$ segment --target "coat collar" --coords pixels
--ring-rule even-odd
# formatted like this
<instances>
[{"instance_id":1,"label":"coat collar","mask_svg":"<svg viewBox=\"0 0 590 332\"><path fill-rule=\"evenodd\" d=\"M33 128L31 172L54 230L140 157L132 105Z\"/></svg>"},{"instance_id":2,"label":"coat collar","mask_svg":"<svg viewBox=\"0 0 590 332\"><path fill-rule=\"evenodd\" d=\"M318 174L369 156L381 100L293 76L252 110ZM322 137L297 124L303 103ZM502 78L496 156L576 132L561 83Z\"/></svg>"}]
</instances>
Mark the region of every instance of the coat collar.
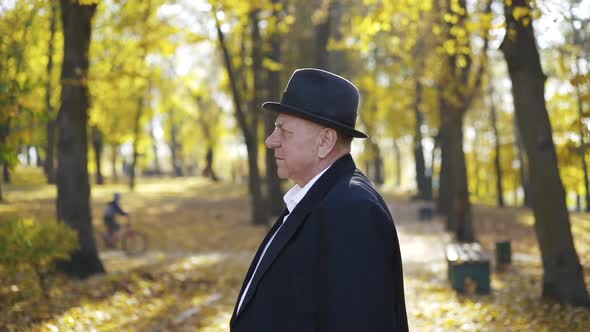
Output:
<instances>
[{"instance_id":1,"label":"coat collar","mask_svg":"<svg viewBox=\"0 0 590 332\"><path fill-rule=\"evenodd\" d=\"M283 199L285 203L288 210L292 212L299 203L306 195L307 193L319 179L332 165L330 165L320 172L306 184L302 187L297 184L290 189L284 196Z\"/></svg>"},{"instance_id":2,"label":"coat collar","mask_svg":"<svg viewBox=\"0 0 590 332\"><path fill-rule=\"evenodd\" d=\"M283 226L281 231L276 235L271 245L267 250L247 293L241 308L241 313L245 310L256 291L257 286L262 278L288 242L305 220L307 215L313 210L326 194L338 181L342 176L351 173L357 168L350 154L346 154L335 162L316 182L301 201L291 213ZM282 215L268 233L261 245L253 261L247 274L238 299L242 296L241 294L244 290L245 285L250 278L257 261L258 261L261 250L269 239L271 234L273 234L281 223L287 209L286 208ZM239 315L236 311L237 304L229 324L232 325Z\"/></svg>"}]
</instances>

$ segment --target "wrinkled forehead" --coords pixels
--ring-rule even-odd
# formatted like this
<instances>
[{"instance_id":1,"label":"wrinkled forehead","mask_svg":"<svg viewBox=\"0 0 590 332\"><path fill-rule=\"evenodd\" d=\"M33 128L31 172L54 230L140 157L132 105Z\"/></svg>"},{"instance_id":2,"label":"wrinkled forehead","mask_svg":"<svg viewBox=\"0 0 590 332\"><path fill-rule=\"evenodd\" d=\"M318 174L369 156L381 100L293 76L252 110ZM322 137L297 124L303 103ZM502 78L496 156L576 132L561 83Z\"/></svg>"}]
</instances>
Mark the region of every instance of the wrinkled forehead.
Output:
<instances>
[{"instance_id":1,"label":"wrinkled forehead","mask_svg":"<svg viewBox=\"0 0 590 332\"><path fill-rule=\"evenodd\" d=\"M279 113L275 121L275 125L284 129L290 130L299 129L316 129L323 128L323 126L314 122L298 117L288 114L283 113Z\"/></svg>"}]
</instances>

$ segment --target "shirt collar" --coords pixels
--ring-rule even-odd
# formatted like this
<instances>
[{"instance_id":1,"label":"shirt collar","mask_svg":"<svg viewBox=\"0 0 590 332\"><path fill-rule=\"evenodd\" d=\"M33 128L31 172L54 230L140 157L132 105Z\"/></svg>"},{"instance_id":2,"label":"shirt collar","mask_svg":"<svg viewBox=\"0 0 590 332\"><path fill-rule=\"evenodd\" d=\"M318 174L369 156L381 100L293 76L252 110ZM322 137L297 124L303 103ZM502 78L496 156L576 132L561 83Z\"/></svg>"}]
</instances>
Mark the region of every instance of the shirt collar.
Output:
<instances>
[{"instance_id":1,"label":"shirt collar","mask_svg":"<svg viewBox=\"0 0 590 332\"><path fill-rule=\"evenodd\" d=\"M329 169L331 165L330 165L324 169L313 178L303 187L302 187L297 184L290 189L284 196L283 199L287 206L289 214L293 211L300 201L304 198L306 194L319 178Z\"/></svg>"}]
</instances>

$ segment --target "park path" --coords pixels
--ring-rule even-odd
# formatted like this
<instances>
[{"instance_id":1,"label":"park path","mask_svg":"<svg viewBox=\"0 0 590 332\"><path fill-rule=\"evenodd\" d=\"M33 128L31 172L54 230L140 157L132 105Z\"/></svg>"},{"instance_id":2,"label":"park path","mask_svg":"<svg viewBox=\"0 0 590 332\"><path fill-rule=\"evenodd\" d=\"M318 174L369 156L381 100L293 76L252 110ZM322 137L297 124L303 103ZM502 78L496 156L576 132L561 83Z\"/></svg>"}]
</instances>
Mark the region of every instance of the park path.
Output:
<instances>
[{"instance_id":1,"label":"park path","mask_svg":"<svg viewBox=\"0 0 590 332\"><path fill-rule=\"evenodd\" d=\"M390 201L388 205L392 213L398 234L402 254L402 258L404 269L404 273L411 274L425 271L440 272L441 267L446 269L444 264L445 260L445 243L449 241L449 235L444 230L443 222L441 217L435 216L429 220L419 220L418 215L418 208L429 205L420 201L411 201L404 199L398 200Z\"/></svg>"},{"instance_id":2,"label":"park path","mask_svg":"<svg viewBox=\"0 0 590 332\"><path fill-rule=\"evenodd\" d=\"M447 287L447 279L445 245L450 239L450 235L444 231L443 219L438 215L428 220L420 220L418 212L420 207L429 205L421 201L413 201L403 198L388 200L388 205L394 219L400 244L404 276L404 288L410 331L424 331L431 330L433 326L425 326L422 317L437 310L433 305L423 300L429 296L429 292L434 289L443 289Z\"/></svg>"}]
</instances>

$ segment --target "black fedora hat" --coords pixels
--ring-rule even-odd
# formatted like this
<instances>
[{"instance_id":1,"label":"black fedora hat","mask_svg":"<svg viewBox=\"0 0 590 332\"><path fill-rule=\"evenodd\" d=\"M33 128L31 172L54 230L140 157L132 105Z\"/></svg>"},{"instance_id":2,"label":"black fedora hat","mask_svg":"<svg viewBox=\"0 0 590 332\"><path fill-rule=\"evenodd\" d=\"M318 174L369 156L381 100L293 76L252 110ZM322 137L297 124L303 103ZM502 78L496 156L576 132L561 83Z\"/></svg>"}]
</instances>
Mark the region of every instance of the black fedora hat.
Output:
<instances>
[{"instance_id":1,"label":"black fedora hat","mask_svg":"<svg viewBox=\"0 0 590 332\"><path fill-rule=\"evenodd\" d=\"M311 68L297 69L292 75L283 93L280 103L274 102L266 102L261 106L265 109L288 114L306 119L340 131L344 134L359 138L368 138L366 134L355 129L356 118L359 101L359 91L349 80L335 74L323 70Z\"/></svg>"}]
</instances>

